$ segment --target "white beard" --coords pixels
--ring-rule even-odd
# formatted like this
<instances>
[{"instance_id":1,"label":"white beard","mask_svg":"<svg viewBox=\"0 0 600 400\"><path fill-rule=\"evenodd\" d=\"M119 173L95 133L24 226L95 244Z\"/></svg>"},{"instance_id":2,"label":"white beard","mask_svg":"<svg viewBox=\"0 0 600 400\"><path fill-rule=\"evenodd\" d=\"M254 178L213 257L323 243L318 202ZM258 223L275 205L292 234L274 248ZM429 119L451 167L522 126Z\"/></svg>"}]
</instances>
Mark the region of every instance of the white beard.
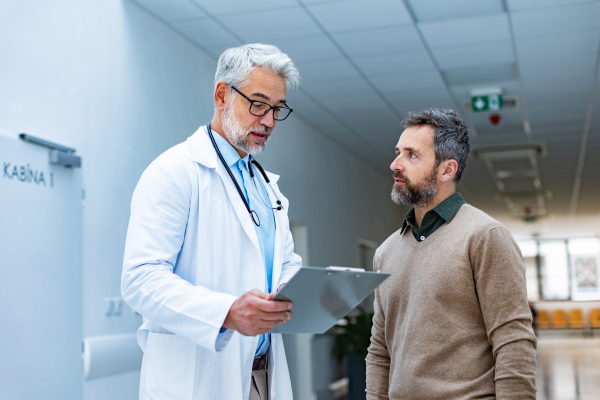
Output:
<instances>
[{"instance_id":1,"label":"white beard","mask_svg":"<svg viewBox=\"0 0 600 400\"><path fill-rule=\"evenodd\" d=\"M238 120L231 111L231 105L228 106L223 115L221 121L224 133L232 145L250 155L255 156L263 152L268 138L262 143L251 144L249 140L249 135L251 131L260 132L265 132L270 133L269 129L263 126L245 131Z\"/></svg>"}]
</instances>

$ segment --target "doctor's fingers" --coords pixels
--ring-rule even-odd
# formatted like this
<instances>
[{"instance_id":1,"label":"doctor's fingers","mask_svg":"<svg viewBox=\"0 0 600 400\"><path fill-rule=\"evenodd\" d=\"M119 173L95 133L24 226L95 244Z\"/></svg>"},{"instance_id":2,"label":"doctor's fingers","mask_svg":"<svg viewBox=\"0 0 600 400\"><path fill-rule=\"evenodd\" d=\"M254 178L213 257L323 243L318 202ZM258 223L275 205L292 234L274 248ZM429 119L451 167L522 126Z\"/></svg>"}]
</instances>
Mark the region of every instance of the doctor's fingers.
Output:
<instances>
[{"instance_id":1,"label":"doctor's fingers","mask_svg":"<svg viewBox=\"0 0 600 400\"><path fill-rule=\"evenodd\" d=\"M287 311L282 311L284 312L262 312L260 316L260 319L264 321L268 321L281 320L286 321L290 319L292 315L291 312Z\"/></svg>"},{"instance_id":2,"label":"doctor's fingers","mask_svg":"<svg viewBox=\"0 0 600 400\"><path fill-rule=\"evenodd\" d=\"M278 312L290 310L292 307L292 303L288 301L274 301L258 300L258 306L259 310L266 312Z\"/></svg>"}]
</instances>

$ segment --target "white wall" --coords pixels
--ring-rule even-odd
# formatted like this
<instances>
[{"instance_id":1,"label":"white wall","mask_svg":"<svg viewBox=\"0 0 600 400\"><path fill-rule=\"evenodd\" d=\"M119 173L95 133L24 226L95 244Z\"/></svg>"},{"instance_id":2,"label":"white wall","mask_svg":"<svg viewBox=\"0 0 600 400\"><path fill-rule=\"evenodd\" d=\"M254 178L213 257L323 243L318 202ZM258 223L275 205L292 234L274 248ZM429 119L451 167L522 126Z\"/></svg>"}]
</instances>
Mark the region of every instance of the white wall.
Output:
<instances>
[{"instance_id":1,"label":"white wall","mask_svg":"<svg viewBox=\"0 0 600 400\"><path fill-rule=\"evenodd\" d=\"M86 194L83 217L83 337L134 332L142 320L127 310L120 316L104 317L101 300L108 296L118 296L122 257L132 191L144 168L160 153L189 136L212 117L212 82L216 62L133 4L119 0L58 1L14 0L0 3L0 132L11 137L24 132L76 148L83 159L83 184ZM391 173L377 172L294 118L278 126L267 151L259 157L267 169L282 175L280 187L291 201L290 218L308 226L311 263L318 266L356 264L356 238L380 242L400 226L404 210L390 203ZM139 375L135 372L84 383L84 399L136 399Z\"/></svg>"}]
</instances>

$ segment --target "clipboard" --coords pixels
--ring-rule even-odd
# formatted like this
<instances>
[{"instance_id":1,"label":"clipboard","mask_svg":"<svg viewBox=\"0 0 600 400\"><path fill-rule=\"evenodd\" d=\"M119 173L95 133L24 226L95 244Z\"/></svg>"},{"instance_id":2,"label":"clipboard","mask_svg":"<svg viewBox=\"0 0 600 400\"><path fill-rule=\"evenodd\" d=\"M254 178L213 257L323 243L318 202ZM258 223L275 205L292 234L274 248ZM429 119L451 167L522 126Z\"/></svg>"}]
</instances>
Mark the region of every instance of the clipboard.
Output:
<instances>
[{"instance_id":1,"label":"clipboard","mask_svg":"<svg viewBox=\"0 0 600 400\"><path fill-rule=\"evenodd\" d=\"M392 274L372 272L354 268L334 267L325 268L311 267L302 267L278 293L272 299L276 301L289 301L293 302L292 317L288 322L275 326L270 333L312 333L319 334L325 332L357 306L372 292Z\"/></svg>"}]
</instances>

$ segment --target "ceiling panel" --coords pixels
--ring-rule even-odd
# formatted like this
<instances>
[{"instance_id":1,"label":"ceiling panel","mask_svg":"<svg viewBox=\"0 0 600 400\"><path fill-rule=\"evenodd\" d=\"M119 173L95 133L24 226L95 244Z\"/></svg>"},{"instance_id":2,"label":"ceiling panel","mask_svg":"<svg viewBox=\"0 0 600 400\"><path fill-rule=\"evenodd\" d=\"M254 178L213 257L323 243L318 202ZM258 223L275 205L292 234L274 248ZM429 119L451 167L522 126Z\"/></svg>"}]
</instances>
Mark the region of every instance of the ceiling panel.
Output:
<instances>
[{"instance_id":1,"label":"ceiling panel","mask_svg":"<svg viewBox=\"0 0 600 400\"><path fill-rule=\"evenodd\" d=\"M552 76L562 74L574 75L581 76L586 79L591 79L594 74L594 70L596 63L597 53L581 53L575 54L568 57L560 56L556 56L524 60L520 61L520 69L521 75L525 81L531 78L537 78L541 76Z\"/></svg>"},{"instance_id":2,"label":"ceiling panel","mask_svg":"<svg viewBox=\"0 0 600 400\"><path fill-rule=\"evenodd\" d=\"M192 40L204 47L216 50L219 49L224 49L242 44L226 30L210 18L203 18L183 22L173 23L173 26ZM217 57L221 52L216 52Z\"/></svg>"},{"instance_id":3,"label":"ceiling panel","mask_svg":"<svg viewBox=\"0 0 600 400\"><path fill-rule=\"evenodd\" d=\"M527 36L564 34L587 30L600 29L600 2L594 1L589 2L558 7L543 8L517 12L512 12L512 18L514 33L517 38Z\"/></svg>"},{"instance_id":4,"label":"ceiling panel","mask_svg":"<svg viewBox=\"0 0 600 400\"><path fill-rule=\"evenodd\" d=\"M268 43L275 45L289 56L294 62L303 61L321 61L325 60L338 59L343 56L324 34L318 34L318 35L306 37L298 38L281 39L277 38L272 39Z\"/></svg>"},{"instance_id":5,"label":"ceiling panel","mask_svg":"<svg viewBox=\"0 0 600 400\"><path fill-rule=\"evenodd\" d=\"M364 73L370 76L387 75L394 73L398 73L414 71L435 71L435 67L428 53L424 50L401 53L397 52L370 56L368 57L354 57L354 60Z\"/></svg>"},{"instance_id":6,"label":"ceiling panel","mask_svg":"<svg viewBox=\"0 0 600 400\"><path fill-rule=\"evenodd\" d=\"M560 5L564 5L589 2L591 0L508 0L508 6L510 10L519 10L535 8L546 7L550 7Z\"/></svg>"},{"instance_id":7,"label":"ceiling panel","mask_svg":"<svg viewBox=\"0 0 600 400\"><path fill-rule=\"evenodd\" d=\"M276 9L294 8L298 6L296 0L279 0L275 3L268 0L252 0L254 1L240 0L214 1L215 0L187 0L185 1L195 2L205 9L206 11L215 16L222 16L236 14L242 14L246 15L250 13L260 13Z\"/></svg>"},{"instance_id":8,"label":"ceiling panel","mask_svg":"<svg viewBox=\"0 0 600 400\"><path fill-rule=\"evenodd\" d=\"M530 118L530 125L532 129L537 129L545 126L554 124L559 123L570 124L583 123L585 119L584 113L577 113L573 114L569 114L559 115L547 114L543 116L539 117L535 116Z\"/></svg>"},{"instance_id":9,"label":"ceiling panel","mask_svg":"<svg viewBox=\"0 0 600 400\"><path fill-rule=\"evenodd\" d=\"M411 91L396 95L388 95L387 97L401 114L406 115L410 112L419 112L431 108L437 108L456 109L456 106L449 94L445 91L431 90L425 90L421 91ZM459 109L458 112L462 112Z\"/></svg>"},{"instance_id":10,"label":"ceiling panel","mask_svg":"<svg viewBox=\"0 0 600 400\"><path fill-rule=\"evenodd\" d=\"M489 82L482 84L456 85L451 87L452 91L458 99L466 102L470 101L471 93L473 90L477 90L493 88L498 88L502 90L504 96L515 96L520 97L520 84L518 80L513 79L511 80L504 80L498 81L492 84Z\"/></svg>"},{"instance_id":11,"label":"ceiling panel","mask_svg":"<svg viewBox=\"0 0 600 400\"><path fill-rule=\"evenodd\" d=\"M486 42L498 40L506 40L511 38L507 15L503 13L489 16L434 22L418 23L426 40L430 47L453 46L474 43Z\"/></svg>"},{"instance_id":12,"label":"ceiling panel","mask_svg":"<svg viewBox=\"0 0 600 400\"><path fill-rule=\"evenodd\" d=\"M501 13L503 9L501 0L479 0L475 1L469 0L454 0L450 1L444 0L408 0L419 22L424 22L442 20L454 19Z\"/></svg>"},{"instance_id":13,"label":"ceiling panel","mask_svg":"<svg viewBox=\"0 0 600 400\"><path fill-rule=\"evenodd\" d=\"M340 59L324 61L304 62L300 61L296 63L301 75L303 81L312 81L316 82L351 78L356 79L361 79L359 75L356 71L346 59L340 57Z\"/></svg>"},{"instance_id":14,"label":"ceiling panel","mask_svg":"<svg viewBox=\"0 0 600 400\"><path fill-rule=\"evenodd\" d=\"M438 72L430 70L430 71L409 72L400 74L395 73L387 76L381 76L372 78L371 80L379 89L383 94L401 94L406 91L421 90L428 90L433 89L445 92L446 88L443 80Z\"/></svg>"},{"instance_id":15,"label":"ceiling panel","mask_svg":"<svg viewBox=\"0 0 600 400\"><path fill-rule=\"evenodd\" d=\"M351 97L356 97L360 98L364 93L372 94L372 88L362 79L349 79L321 80L317 81L313 80L307 80L303 78L302 84L302 88L313 96L318 98L322 101L338 101L336 100ZM300 71L301 76L304 74Z\"/></svg>"},{"instance_id":16,"label":"ceiling panel","mask_svg":"<svg viewBox=\"0 0 600 400\"><path fill-rule=\"evenodd\" d=\"M168 22L171 22L193 18L205 17L206 14L188 0L171 0L167 2L163 0L132 0Z\"/></svg>"},{"instance_id":17,"label":"ceiling panel","mask_svg":"<svg viewBox=\"0 0 600 400\"><path fill-rule=\"evenodd\" d=\"M580 102L573 103L562 103L550 105L540 105L533 103L528 103L528 109L530 117L534 119L543 119L547 115L551 115L561 117L570 115L585 116L588 106L587 102Z\"/></svg>"},{"instance_id":18,"label":"ceiling panel","mask_svg":"<svg viewBox=\"0 0 600 400\"><path fill-rule=\"evenodd\" d=\"M356 30L331 34L334 38L343 48L345 52L351 56L357 56L396 52L401 52L424 49L423 44L417 31L413 25L406 25L363 30Z\"/></svg>"},{"instance_id":19,"label":"ceiling panel","mask_svg":"<svg viewBox=\"0 0 600 400\"><path fill-rule=\"evenodd\" d=\"M268 42L276 38L288 38L308 36L313 36L322 33L316 24L306 14L299 6L293 8L285 9L265 10L256 15L240 14L224 16L219 18L220 20L239 36L250 43L255 42ZM268 23L260 23L260 21L268 21Z\"/></svg>"},{"instance_id":20,"label":"ceiling panel","mask_svg":"<svg viewBox=\"0 0 600 400\"><path fill-rule=\"evenodd\" d=\"M588 95L584 97L589 97L589 93L592 81L592 77L579 76L566 73L549 76L543 76L535 77L524 80L523 87L526 94L534 92L541 94L559 93L569 91L578 91L582 93L588 92Z\"/></svg>"},{"instance_id":21,"label":"ceiling panel","mask_svg":"<svg viewBox=\"0 0 600 400\"><path fill-rule=\"evenodd\" d=\"M543 94L539 93L531 93L527 95L527 102L533 106L537 105L541 107L544 106L553 106L558 104L571 103L580 103L585 102L587 104L589 97L589 88L583 91L562 91L548 94L548 92Z\"/></svg>"},{"instance_id":22,"label":"ceiling panel","mask_svg":"<svg viewBox=\"0 0 600 400\"><path fill-rule=\"evenodd\" d=\"M514 55L511 41L507 39L499 41L478 43L461 46L451 46L437 47L431 49L437 61L440 68L444 70L471 66L495 64L509 64L514 62Z\"/></svg>"},{"instance_id":23,"label":"ceiling panel","mask_svg":"<svg viewBox=\"0 0 600 400\"><path fill-rule=\"evenodd\" d=\"M412 21L409 14L401 1L395 0L355 0L341 3L337 2L307 6L309 9L326 29L331 32L344 31L385 26L390 25L410 24Z\"/></svg>"},{"instance_id":24,"label":"ceiling panel","mask_svg":"<svg viewBox=\"0 0 600 400\"><path fill-rule=\"evenodd\" d=\"M385 110L385 115L388 115L389 110L380 98L375 93L371 92L372 93L364 93L360 96L355 97L353 96L343 98L339 98L336 102L328 102L327 107L333 112L340 116L343 114L353 114L359 116L362 114L366 114L380 110Z\"/></svg>"},{"instance_id":25,"label":"ceiling panel","mask_svg":"<svg viewBox=\"0 0 600 400\"><path fill-rule=\"evenodd\" d=\"M525 60L533 58L548 57L557 56L564 57L571 54L597 52L600 42L600 30L593 30L567 34L549 35L541 35L518 38L516 41L517 52L520 60Z\"/></svg>"},{"instance_id":26,"label":"ceiling panel","mask_svg":"<svg viewBox=\"0 0 600 400\"><path fill-rule=\"evenodd\" d=\"M514 64L498 64L496 65L483 65L451 69L443 71L444 74L452 86L479 84L483 86L488 86L483 84L488 83L494 84L501 81L511 80L516 78L515 68Z\"/></svg>"}]
</instances>

